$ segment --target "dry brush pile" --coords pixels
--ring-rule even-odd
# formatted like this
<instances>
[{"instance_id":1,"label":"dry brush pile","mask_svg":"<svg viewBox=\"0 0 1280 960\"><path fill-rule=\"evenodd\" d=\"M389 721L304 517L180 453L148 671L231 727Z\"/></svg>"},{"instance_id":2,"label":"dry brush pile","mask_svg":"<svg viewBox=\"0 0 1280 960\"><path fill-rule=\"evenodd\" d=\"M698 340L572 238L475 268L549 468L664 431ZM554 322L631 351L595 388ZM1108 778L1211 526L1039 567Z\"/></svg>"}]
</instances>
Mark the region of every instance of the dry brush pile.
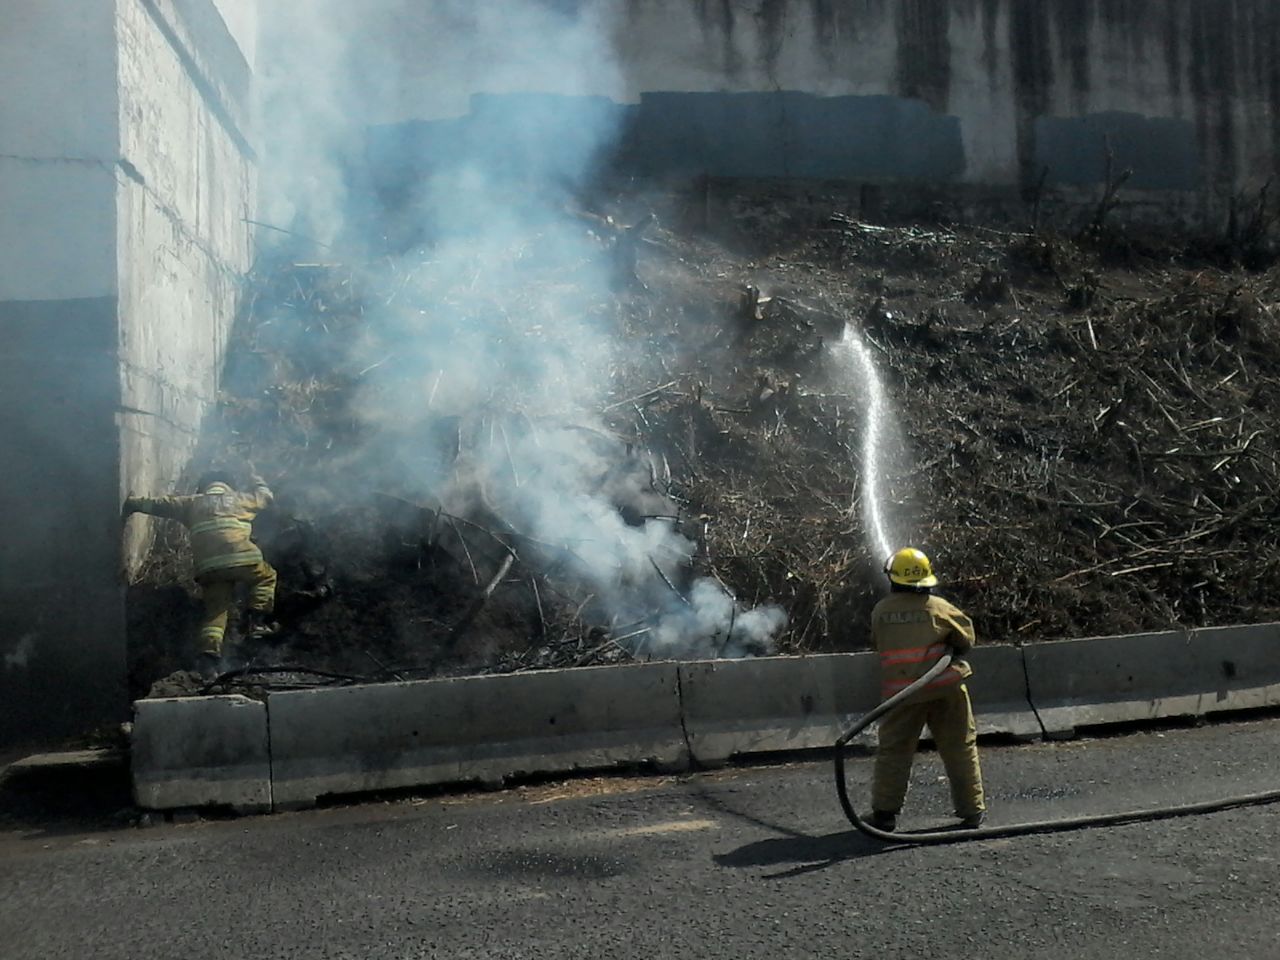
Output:
<instances>
[{"instance_id":1,"label":"dry brush pile","mask_svg":"<svg viewBox=\"0 0 1280 960\"><path fill-rule=\"evenodd\" d=\"M955 591L995 638L1016 640L1273 619L1280 610L1273 517L1280 502L1280 475L1275 438L1275 399L1280 388L1280 330L1273 309L1280 296L1276 275L1254 275L1148 256L1119 268L1108 265L1107 248L1032 236L992 239L979 233L960 243L966 262L949 290L894 311L891 299L872 302L863 324L892 370L918 473L929 493L918 507L929 544L954 577Z\"/></svg>"},{"instance_id":2,"label":"dry brush pile","mask_svg":"<svg viewBox=\"0 0 1280 960\"><path fill-rule=\"evenodd\" d=\"M656 227L624 258L611 231L583 222L580 258L543 257L536 233L503 250L477 251L465 271L430 256L354 266L331 258L266 260L254 271L228 360L222 404L207 431L202 461L252 459L279 491L278 507L257 523L258 538L282 574L280 613L291 660L340 673L383 678L622 661L652 657L855 649L863 644L865 616L881 587L858 509L865 388L826 348L850 320L873 349L896 414L898 439L885 450L894 534L935 554L950 595L972 611L986 639L1005 641L1274 618L1278 611L1273 518L1280 492L1273 412L1280 387L1280 344L1271 308L1280 297L1276 275L1181 264L1173 256L1133 253L1117 267L1102 244L971 228L875 227L835 216L829 223L756 226L751 256L691 233ZM592 545L531 527L519 491L547 482L561 448L595 496L616 510L619 535L661 527L648 562L616 571L644 604L606 602L591 575ZM686 604L696 584L710 583L727 618L698 620L673 644L657 607ZM766 604L780 604L789 620L774 642L737 619ZM506 345L477 386L462 359L496 337ZM449 349L419 335L448 316ZM167 661L144 643L149 661L138 669L153 676ZM175 578L159 566L149 590ZM593 388L547 390L576 378Z\"/></svg>"}]
</instances>

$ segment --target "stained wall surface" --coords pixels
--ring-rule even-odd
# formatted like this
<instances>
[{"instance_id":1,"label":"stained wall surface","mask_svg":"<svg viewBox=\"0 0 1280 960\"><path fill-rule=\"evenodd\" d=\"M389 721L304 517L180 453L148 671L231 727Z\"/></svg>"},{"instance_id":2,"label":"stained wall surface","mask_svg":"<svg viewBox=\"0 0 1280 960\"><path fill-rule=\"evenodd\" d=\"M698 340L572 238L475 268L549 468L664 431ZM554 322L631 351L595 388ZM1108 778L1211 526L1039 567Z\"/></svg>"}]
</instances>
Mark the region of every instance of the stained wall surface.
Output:
<instances>
[{"instance_id":1,"label":"stained wall surface","mask_svg":"<svg viewBox=\"0 0 1280 960\"><path fill-rule=\"evenodd\" d=\"M10 0L0 22L0 295L0 451L0 499L6 507L6 535L0 539L0 744L47 741L126 716L124 586L145 545L148 528L135 522L125 550L119 514L124 491L162 490L176 477L192 448L200 419L215 393L216 368L234 314L236 277L249 262L247 217L254 206L253 153L246 134L249 65L214 0L129 0L88 4L75 0ZM217 0L243 21L253 6L246 0Z\"/></svg>"},{"instance_id":2,"label":"stained wall surface","mask_svg":"<svg viewBox=\"0 0 1280 960\"><path fill-rule=\"evenodd\" d=\"M0 425L0 500L5 506L5 536L0 539L0 742L20 740L26 731L71 728L76 717L105 715L123 698L122 598L117 582L116 473L119 449L114 416L118 398L114 361L117 324L114 221L118 155L116 68L111 5L62 0L21 0L6 5L0 37L0 227L4 253L0 258Z\"/></svg>"},{"instance_id":3,"label":"stained wall surface","mask_svg":"<svg viewBox=\"0 0 1280 960\"><path fill-rule=\"evenodd\" d=\"M118 354L120 392L121 493L161 493L173 490L195 447L201 420L215 399L224 348L235 317L239 279L249 264L256 197L255 150L248 140L251 74L248 61L209 0L117 0L118 114L122 172L116 193L117 278L120 320ZM125 573L131 575L145 550L153 524L138 517L127 526Z\"/></svg>"},{"instance_id":4,"label":"stained wall surface","mask_svg":"<svg viewBox=\"0 0 1280 960\"><path fill-rule=\"evenodd\" d=\"M375 138L375 153L411 155L427 166L453 141L435 121L462 118L488 124L496 109L491 100L532 93L607 97L618 108L629 160L644 173L942 181L1029 189L1045 175L1049 184L1078 185L1102 181L1109 143L1116 169L1133 168L1132 189L1191 191L1210 204L1237 190L1259 187L1280 170L1280 5L1270 0L633 0L604 0L589 7L597 21L599 43L567 52L524 41L529 24L515 19L504 36L500 18L484 18L486 56L479 57L456 37L481 22L450 4L382 0L385 43L398 52L398 96L371 104L370 115L385 128ZM473 109L472 94L493 95Z\"/></svg>"}]
</instances>

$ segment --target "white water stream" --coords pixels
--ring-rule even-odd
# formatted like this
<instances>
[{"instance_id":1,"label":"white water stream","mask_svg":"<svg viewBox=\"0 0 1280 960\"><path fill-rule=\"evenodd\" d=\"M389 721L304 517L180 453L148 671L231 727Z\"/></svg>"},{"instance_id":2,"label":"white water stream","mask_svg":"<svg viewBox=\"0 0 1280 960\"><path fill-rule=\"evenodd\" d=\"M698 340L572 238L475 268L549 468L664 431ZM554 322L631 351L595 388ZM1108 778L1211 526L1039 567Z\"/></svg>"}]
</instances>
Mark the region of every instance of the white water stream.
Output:
<instances>
[{"instance_id":1,"label":"white water stream","mask_svg":"<svg viewBox=\"0 0 1280 960\"><path fill-rule=\"evenodd\" d=\"M894 548L886 527L882 486L883 448L888 413L883 387L870 350L851 325L846 324L841 340L833 346L833 351L865 402L865 413L862 437L862 474L859 483L864 524L869 549L873 550L877 563L887 560ZM859 497L855 491L850 511L857 508Z\"/></svg>"}]
</instances>

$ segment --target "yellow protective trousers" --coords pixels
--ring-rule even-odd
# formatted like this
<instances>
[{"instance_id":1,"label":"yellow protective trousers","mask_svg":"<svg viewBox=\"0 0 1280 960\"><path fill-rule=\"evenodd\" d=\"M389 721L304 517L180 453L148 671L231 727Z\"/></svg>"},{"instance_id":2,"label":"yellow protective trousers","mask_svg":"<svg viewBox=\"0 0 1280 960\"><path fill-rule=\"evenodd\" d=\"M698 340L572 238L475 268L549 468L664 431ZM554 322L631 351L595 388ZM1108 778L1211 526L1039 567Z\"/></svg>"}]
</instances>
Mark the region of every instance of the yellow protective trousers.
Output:
<instances>
[{"instance_id":1,"label":"yellow protective trousers","mask_svg":"<svg viewBox=\"0 0 1280 960\"><path fill-rule=\"evenodd\" d=\"M254 564L224 568L204 574L197 581L202 587L205 612L200 634L200 652L221 656L229 612L234 603L237 584L244 583L250 587L249 609L256 612L270 613L273 609L277 582L277 571L264 561Z\"/></svg>"},{"instance_id":2,"label":"yellow protective trousers","mask_svg":"<svg viewBox=\"0 0 1280 960\"><path fill-rule=\"evenodd\" d=\"M976 815L986 809L976 742L976 727L967 688L962 684L921 701L909 701L895 708L879 721L879 743L875 763L872 797L873 810L896 814L901 810L908 788L912 763L923 728L927 724L947 773L956 815L962 818Z\"/></svg>"}]
</instances>

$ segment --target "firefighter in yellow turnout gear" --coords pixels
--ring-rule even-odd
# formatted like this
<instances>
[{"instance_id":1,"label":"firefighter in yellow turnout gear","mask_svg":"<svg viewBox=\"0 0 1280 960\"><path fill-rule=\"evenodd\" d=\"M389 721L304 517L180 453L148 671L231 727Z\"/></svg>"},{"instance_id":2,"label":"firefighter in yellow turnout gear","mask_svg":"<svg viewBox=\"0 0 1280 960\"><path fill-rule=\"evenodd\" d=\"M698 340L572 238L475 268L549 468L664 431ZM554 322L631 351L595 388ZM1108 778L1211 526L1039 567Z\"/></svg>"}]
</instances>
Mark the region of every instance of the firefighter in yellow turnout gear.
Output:
<instances>
[{"instance_id":1,"label":"firefighter in yellow turnout gear","mask_svg":"<svg viewBox=\"0 0 1280 960\"><path fill-rule=\"evenodd\" d=\"M930 593L937 582L926 554L907 547L894 554L886 566L892 593L877 603L872 613L872 638L880 659L883 700L897 693L922 676L949 648L956 658L943 674L879 721L879 740L874 773L871 824L886 831L896 829L896 819L905 799L913 759L923 728L927 723L948 775L954 807L963 828L978 828L985 818L985 803L976 742L976 728L965 680L973 671L963 658L976 641L971 619L947 601Z\"/></svg>"},{"instance_id":2,"label":"firefighter in yellow turnout gear","mask_svg":"<svg viewBox=\"0 0 1280 960\"><path fill-rule=\"evenodd\" d=\"M224 635L237 584L244 583L250 588L249 613L250 635L261 637L274 630L269 617L274 607L277 575L251 538L253 518L272 503L273 494L262 478L254 474L251 480L252 492L238 492L230 475L214 471L201 478L195 496L129 497L124 504L124 514L143 513L178 521L189 529L193 555L194 579L201 586L205 611L200 637L201 673L216 673L220 667Z\"/></svg>"}]
</instances>

